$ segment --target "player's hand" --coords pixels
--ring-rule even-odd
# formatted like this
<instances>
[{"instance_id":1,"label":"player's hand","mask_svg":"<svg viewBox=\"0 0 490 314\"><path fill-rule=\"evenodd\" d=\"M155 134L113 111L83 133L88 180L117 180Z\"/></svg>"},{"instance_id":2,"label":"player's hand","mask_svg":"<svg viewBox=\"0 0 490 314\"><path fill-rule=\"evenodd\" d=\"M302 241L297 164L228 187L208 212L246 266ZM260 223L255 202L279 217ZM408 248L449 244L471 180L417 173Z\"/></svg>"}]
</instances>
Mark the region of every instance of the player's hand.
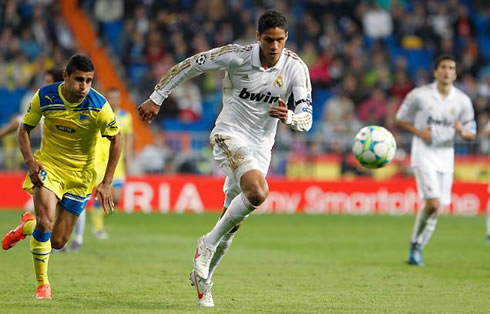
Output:
<instances>
[{"instance_id":1,"label":"player's hand","mask_svg":"<svg viewBox=\"0 0 490 314\"><path fill-rule=\"evenodd\" d=\"M463 130L463 125L459 120L455 120L453 125L456 132L460 135L462 134Z\"/></svg>"},{"instance_id":2,"label":"player's hand","mask_svg":"<svg viewBox=\"0 0 490 314\"><path fill-rule=\"evenodd\" d=\"M418 131L418 134L415 134L418 136L428 144L430 144L432 141L432 131L430 127L423 129Z\"/></svg>"},{"instance_id":3,"label":"player's hand","mask_svg":"<svg viewBox=\"0 0 490 314\"><path fill-rule=\"evenodd\" d=\"M277 100L278 105L274 105L270 107L269 112L270 117L278 118L281 122L285 123L287 119L288 115L288 108L286 103L281 99Z\"/></svg>"},{"instance_id":4,"label":"player's hand","mask_svg":"<svg viewBox=\"0 0 490 314\"><path fill-rule=\"evenodd\" d=\"M144 102L138 106L138 112L140 116L140 117L144 122L151 123L153 119L157 116L160 110L161 106L160 106L155 103L150 99L149 99Z\"/></svg>"},{"instance_id":5,"label":"player's hand","mask_svg":"<svg viewBox=\"0 0 490 314\"><path fill-rule=\"evenodd\" d=\"M111 188L111 184L102 182L97 186L95 190L94 199L99 202L104 210L105 213L108 214L113 211L114 211L114 204L111 192L112 186Z\"/></svg>"},{"instance_id":6,"label":"player's hand","mask_svg":"<svg viewBox=\"0 0 490 314\"><path fill-rule=\"evenodd\" d=\"M34 186L39 187L44 186L43 181L46 175L46 172L40 162L35 159L33 159L28 161L27 160L26 164L28 168L28 174Z\"/></svg>"}]
</instances>

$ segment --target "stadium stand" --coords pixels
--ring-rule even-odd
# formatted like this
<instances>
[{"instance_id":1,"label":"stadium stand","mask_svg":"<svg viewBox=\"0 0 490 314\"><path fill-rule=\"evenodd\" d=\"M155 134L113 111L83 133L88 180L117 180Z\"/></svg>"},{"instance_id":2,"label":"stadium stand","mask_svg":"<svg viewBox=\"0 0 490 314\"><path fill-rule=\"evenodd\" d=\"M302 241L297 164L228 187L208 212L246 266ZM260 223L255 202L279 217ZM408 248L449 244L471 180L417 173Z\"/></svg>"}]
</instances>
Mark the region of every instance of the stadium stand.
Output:
<instances>
[{"instance_id":1,"label":"stadium stand","mask_svg":"<svg viewBox=\"0 0 490 314\"><path fill-rule=\"evenodd\" d=\"M302 154L308 155L329 153L346 154L353 131L329 126L328 107L342 93L353 105L353 114L347 114L344 120L354 126L369 122L384 125L395 133L402 151L408 151L408 139L393 128L393 115L405 94L412 88L431 81L431 69L433 57L441 53L453 53L459 61L457 85L472 98L479 127L488 124L490 107L490 8L487 1L454 0L450 1L353 1L341 0L321 1L274 1L275 8L287 13L290 25L287 47L299 54L309 67L313 85L314 127L308 136L304 137L282 128L290 136L279 136L275 151L279 164L284 164ZM273 2L266 1L201 1L197 0L155 1L90 0L78 2L78 10L83 10L96 30L96 45L106 52L137 104L148 96L157 80L174 64L195 53L229 43L247 44L255 41L255 24L257 16ZM31 87L39 86L39 73L53 67L63 67L67 56L83 47L68 21L63 19L58 1L13 1L2 1L0 6L0 94L2 101L0 108L0 124L6 123L13 114L21 111L23 97ZM193 80L195 87L191 96L198 100L191 106L183 103L179 97L190 96L176 92L165 104L165 108L154 125L156 134L164 130L172 140L166 145L168 162L182 162L176 156L183 147L188 147L190 160L199 159L208 147L206 138L220 109L222 74L205 74ZM460 155L489 155L488 145L482 141L458 146L456 152ZM293 154L285 154L291 148L287 141L292 138L301 148ZM274 174L287 175L287 166L272 168ZM367 118L380 102L383 107L375 118ZM173 170L178 172L181 165L175 164ZM373 28L373 20L379 23Z\"/></svg>"}]
</instances>

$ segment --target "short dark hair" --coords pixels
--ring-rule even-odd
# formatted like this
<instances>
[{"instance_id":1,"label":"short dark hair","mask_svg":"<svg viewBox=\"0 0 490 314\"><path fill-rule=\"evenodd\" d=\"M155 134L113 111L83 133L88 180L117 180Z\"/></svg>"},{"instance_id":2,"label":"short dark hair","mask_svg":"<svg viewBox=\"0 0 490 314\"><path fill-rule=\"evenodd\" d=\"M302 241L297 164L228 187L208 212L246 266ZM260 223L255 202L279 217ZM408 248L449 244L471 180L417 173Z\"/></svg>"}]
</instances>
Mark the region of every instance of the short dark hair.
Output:
<instances>
[{"instance_id":1,"label":"short dark hair","mask_svg":"<svg viewBox=\"0 0 490 314\"><path fill-rule=\"evenodd\" d=\"M280 28L284 30L286 33L288 30L287 21L284 15L277 11L273 10L267 10L260 16L258 24L258 33L262 34L262 33L271 28Z\"/></svg>"},{"instance_id":2,"label":"short dark hair","mask_svg":"<svg viewBox=\"0 0 490 314\"><path fill-rule=\"evenodd\" d=\"M439 56L438 56L434 62L434 70L436 70L441 62L445 60L450 60L455 62L456 63L457 63L456 58L452 55L447 54L443 54Z\"/></svg>"},{"instance_id":3,"label":"short dark hair","mask_svg":"<svg viewBox=\"0 0 490 314\"><path fill-rule=\"evenodd\" d=\"M52 68L54 69L47 70L46 73L47 75L51 75L53 77L53 81L56 82L63 81L63 77L62 70Z\"/></svg>"},{"instance_id":4,"label":"short dark hair","mask_svg":"<svg viewBox=\"0 0 490 314\"><path fill-rule=\"evenodd\" d=\"M74 54L69 60L66 66L65 72L69 75L76 71L89 72L91 72L95 70L94 66L92 62L88 56L80 54Z\"/></svg>"}]
</instances>

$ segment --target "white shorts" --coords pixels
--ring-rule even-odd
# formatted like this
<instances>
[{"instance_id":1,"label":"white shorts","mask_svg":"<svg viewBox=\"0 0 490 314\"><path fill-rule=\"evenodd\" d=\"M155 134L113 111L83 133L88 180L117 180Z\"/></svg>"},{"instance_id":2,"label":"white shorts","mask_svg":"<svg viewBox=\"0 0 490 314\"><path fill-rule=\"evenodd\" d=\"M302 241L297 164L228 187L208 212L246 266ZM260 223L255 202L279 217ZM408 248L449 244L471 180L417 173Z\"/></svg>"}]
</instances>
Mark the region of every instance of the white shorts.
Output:
<instances>
[{"instance_id":1,"label":"white shorts","mask_svg":"<svg viewBox=\"0 0 490 314\"><path fill-rule=\"evenodd\" d=\"M453 179L453 172L442 172L432 169L428 168L424 168L414 167L414 171L419 197L423 200L434 198L439 198L441 205L449 205L451 201L451 191Z\"/></svg>"},{"instance_id":2,"label":"white shorts","mask_svg":"<svg viewBox=\"0 0 490 314\"><path fill-rule=\"evenodd\" d=\"M258 170L266 176L270 163L271 157L271 152L257 149L250 143L237 136L230 136L217 134L211 137L211 144L213 144L213 154L215 159L226 174L226 179L223 188L226 197L224 206L227 207L233 198L241 192L240 183L241 176L245 173L251 170Z\"/></svg>"}]
</instances>

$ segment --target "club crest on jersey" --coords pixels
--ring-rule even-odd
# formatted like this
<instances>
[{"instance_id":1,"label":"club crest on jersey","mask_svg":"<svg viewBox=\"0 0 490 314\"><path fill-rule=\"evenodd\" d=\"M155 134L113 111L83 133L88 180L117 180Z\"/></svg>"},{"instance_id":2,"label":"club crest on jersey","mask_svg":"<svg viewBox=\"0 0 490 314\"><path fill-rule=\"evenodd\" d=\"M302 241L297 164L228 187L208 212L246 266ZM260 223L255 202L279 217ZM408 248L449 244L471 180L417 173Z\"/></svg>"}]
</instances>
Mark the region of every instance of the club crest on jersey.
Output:
<instances>
[{"instance_id":1,"label":"club crest on jersey","mask_svg":"<svg viewBox=\"0 0 490 314\"><path fill-rule=\"evenodd\" d=\"M242 99L249 99L253 101L260 102L268 103L270 104L274 103L278 101L279 97L271 97L271 92L267 92L267 94L257 93L255 93L247 91L247 88L243 88L238 96Z\"/></svg>"},{"instance_id":2,"label":"club crest on jersey","mask_svg":"<svg viewBox=\"0 0 490 314\"><path fill-rule=\"evenodd\" d=\"M274 82L273 81L273 85L279 88L281 88L284 84L282 76L278 76Z\"/></svg>"}]
</instances>

